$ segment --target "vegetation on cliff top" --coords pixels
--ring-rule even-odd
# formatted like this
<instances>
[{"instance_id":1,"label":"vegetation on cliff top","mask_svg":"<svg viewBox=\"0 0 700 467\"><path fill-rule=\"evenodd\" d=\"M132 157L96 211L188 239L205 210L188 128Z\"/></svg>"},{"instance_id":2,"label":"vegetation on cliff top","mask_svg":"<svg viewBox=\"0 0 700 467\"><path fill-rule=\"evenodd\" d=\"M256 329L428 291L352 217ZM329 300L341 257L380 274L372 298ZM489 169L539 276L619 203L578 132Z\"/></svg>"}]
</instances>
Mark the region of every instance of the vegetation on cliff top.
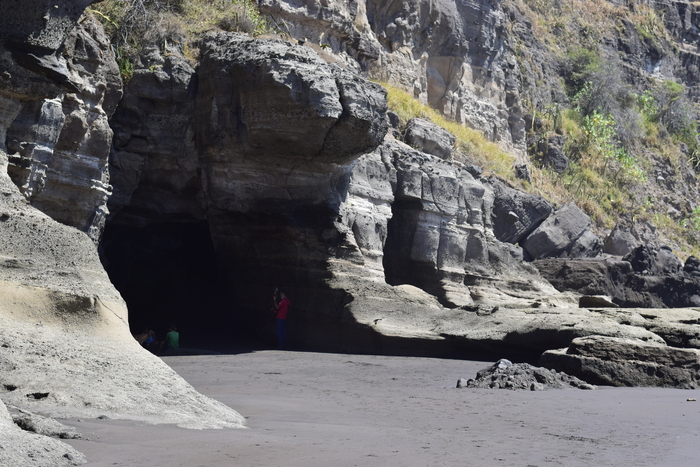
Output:
<instances>
[{"instance_id":1,"label":"vegetation on cliff top","mask_svg":"<svg viewBox=\"0 0 700 467\"><path fill-rule=\"evenodd\" d=\"M588 213L600 230L612 228L621 218L633 222L642 220L653 223L681 256L700 253L700 208L695 204L699 200L665 201L666 194L657 182L655 173L661 165L667 167L679 177L685 163L697 168L700 163L700 148L697 123L698 111L688 97L683 85L675 81L632 72L623 62L625 55L617 44L634 42L641 49L663 54L675 54L678 50L677 42L665 26L663 14L645 2L631 1L621 5L590 0L563 2L552 0L513 0L512 4L531 22L535 35L554 61L566 99L555 102L540 102L530 99L527 105L535 123L528 136L528 152L533 162L533 189L555 202L574 201ZM563 136L565 143L563 150L570 163L566 171L557 173L543 161L548 139L555 135ZM525 43L515 43L520 61L530 60L532 56ZM540 85L544 83L525 83L525 88ZM521 68L528 68L529 63L521 63Z\"/></svg>"},{"instance_id":2,"label":"vegetation on cliff top","mask_svg":"<svg viewBox=\"0 0 700 467\"><path fill-rule=\"evenodd\" d=\"M679 255L700 254L700 207L690 202L681 210L666 210L655 197L654 160L662 160L677 172L686 161L696 169L700 164L700 144L698 140L698 110L688 98L682 84L668 79L648 79L635 83L623 82L622 62L605 50L605 40L632 34L649 47L671 51L677 50L674 41L664 25L662 15L645 3L632 1L624 6L590 0L573 0L567 3L554 0L513 0L514 4L530 19L535 35L558 63L559 77L567 99L559 102L526 102L532 121L527 139L532 173L532 182L516 180L513 175L513 158L476 131L446 119L436 111L421 104L409 94L382 83L389 91L389 106L404 122L413 117L427 118L457 135L457 160L467 158L517 185L524 190L539 194L560 205L572 201L588 213L601 233L621 220L649 222L658 228L660 235L670 242ZM555 135L561 136L565 142L563 152L569 159L569 168L559 174L542 161L548 138ZM527 57L529 51L521 51L520 58Z\"/></svg>"},{"instance_id":3,"label":"vegetation on cliff top","mask_svg":"<svg viewBox=\"0 0 700 467\"><path fill-rule=\"evenodd\" d=\"M105 0L87 9L101 21L111 39L117 53L117 59L123 79L128 82L132 75L139 55L147 44L157 44L166 49L168 44L178 46L190 58L195 60L197 55L195 42L197 38L208 31L219 30L242 32L256 36L275 30L277 26L261 15L254 0Z\"/></svg>"},{"instance_id":4,"label":"vegetation on cliff top","mask_svg":"<svg viewBox=\"0 0 700 467\"><path fill-rule=\"evenodd\" d=\"M645 2L631 0L624 5L590 0L510 0L511 4L527 19L535 37L554 62L565 97L545 102L526 97L525 102L530 119L527 147L532 163L530 181L515 180L513 169L514 157L477 131L446 119L437 111L421 104L408 93L382 82L388 90L389 106L404 122L416 116L426 117L457 136L455 160L480 165L525 190L540 194L558 204L573 201L589 214L600 231L611 228L622 218L647 221L657 226L679 254L700 253L700 206L688 201L679 209L663 209L654 188L654 160L663 160L676 170L687 161L696 168L700 163L696 110L681 84L670 80L647 79L632 83L624 82L620 55L611 44L634 37L646 47L671 53L678 49L659 12ZM194 61L197 57L196 39L209 30L232 30L256 36L271 33L288 36L275 21L261 16L254 0L106 0L92 6L92 11L103 23L115 46L122 75L127 82L146 44L156 44L164 49L175 45ZM563 137L563 152L569 160L568 169L558 173L543 160L548 141L551 136ZM516 52L523 70L531 54L514 34ZM523 82L523 92L547 84L544 76L537 82ZM530 69L542 68L533 63Z\"/></svg>"}]
</instances>

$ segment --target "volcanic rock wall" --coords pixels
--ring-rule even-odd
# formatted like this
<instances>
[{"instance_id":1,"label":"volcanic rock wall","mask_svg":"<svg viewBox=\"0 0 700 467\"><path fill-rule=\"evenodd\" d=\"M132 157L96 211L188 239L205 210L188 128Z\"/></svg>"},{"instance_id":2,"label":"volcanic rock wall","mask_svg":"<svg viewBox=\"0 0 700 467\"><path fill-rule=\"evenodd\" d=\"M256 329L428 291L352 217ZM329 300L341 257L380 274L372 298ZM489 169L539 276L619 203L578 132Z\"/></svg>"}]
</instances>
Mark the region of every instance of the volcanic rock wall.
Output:
<instances>
[{"instance_id":1,"label":"volcanic rock wall","mask_svg":"<svg viewBox=\"0 0 700 467\"><path fill-rule=\"evenodd\" d=\"M400 2L386 2L366 0L356 2L310 1L302 3L284 0L260 0L260 10L290 24L290 31L294 37L305 37L308 41L329 46L349 66L355 65L372 77L406 89L423 102L435 107L450 118L481 130L491 139L516 148L523 148L525 135L518 66L511 39L506 30L506 14L500 1L482 0L457 1L451 0L415 0Z\"/></svg>"},{"instance_id":2,"label":"volcanic rock wall","mask_svg":"<svg viewBox=\"0 0 700 467\"><path fill-rule=\"evenodd\" d=\"M594 334L640 339L661 344L666 338L696 346L694 312L665 327L634 312L612 314L578 307L576 294L560 294L525 260L554 256L594 256L601 242L589 229L590 220L572 204L557 210L540 197L522 194L500 179L482 177L480 170L411 148L388 135L385 90L349 70L365 71L413 89L416 96L510 144L521 145L523 121L511 74L514 69L497 2L307 3L261 2L291 20L307 37L329 42L346 66L325 63L309 46L282 40L257 40L235 33L213 33L202 39L199 68L191 67L176 46L147 48L115 111L121 90L115 64L97 22L85 17L76 27L75 3L70 3L48 42L17 53L24 33L4 35L0 61L7 71L0 80L0 129L2 189L0 279L7 282L1 304L4 383L3 399L19 404L28 394L48 394L44 411L81 407L136 417L139 413L194 426L191 413L163 412L162 384L174 387L168 396L200 413L205 426L237 426L243 421L235 412L202 398L133 342L128 332L125 304L98 263L93 241L100 238L108 198L110 215L106 229L121 229L102 244L110 273L129 277L134 261L160 262L184 242L169 232L131 237L149 240L134 254L120 233L187 225L205 225L212 249L226 294L224 310L252 332L265 329L272 288L282 286L292 300L291 345L330 350L436 353L476 346L503 346L536 352L569 344L573 338ZM52 383L46 370L31 363L37 353L61 370ZM201 322L225 311L200 307L186 311ZM70 378L72 365L83 365L80 378ZM155 377L138 386L143 369ZM80 341L85 353L66 348ZM107 170L107 151L113 130L114 136Z\"/></svg>"},{"instance_id":3,"label":"volcanic rock wall","mask_svg":"<svg viewBox=\"0 0 700 467\"><path fill-rule=\"evenodd\" d=\"M112 133L107 121L121 96L121 82L113 54L98 22L81 14L87 2L8 2L0 4L0 14L5 19L0 34L0 267L0 430L13 442L0 448L0 462L4 465L71 465L84 461L80 455L54 441L30 437L8 427L6 405L54 415L127 417L152 422L168 422L197 428L242 426L243 418L230 408L199 394L164 363L140 347L130 334L126 304L110 281L98 257L96 243L101 234L106 212L106 199L110 193L107 166Z\"/></svg>"},{"instance_id":4,"label":"volcanic rock wall","mask_svg":"<svg viewBox=\"0 0 700 467\"><path fill-rule=\"evenodd\" d=\"M175 50L164 60L152 49L143 66L159 65L155 71L137 70L113 119L115 138L110 168L116 191L109 208L114 214L108 225L132 229L172 222L184 223L207 222L220 270L231 293L228 308L244 325L261 328L271 289L282 285L294 302L296 330L293 335L299 345L362 349L354 328L359 320L345 308L368 283L381 295L395 295L394 285L413 285L425 295L420 303L437 302L449 308L481 304L516 303L539 298L566 301L523 258L523 249L513 245L535 229L552 209L539 198L531 199L497 180L472 175L466 167L411 148L387 135L386 103L383 89L337 66L324 63L310 47L277 40L255 40L239 34L216 33L202 40L202 58L197 72L183 64ZM406 306L404 297L385 298L390 309L399 310ZM505 210L517 219L503 226L498 214ZM579 229L571 234L571 243L584 232ZM497 235L505 236L510 243L499 241Z\"/></svg>"}]
</instances>

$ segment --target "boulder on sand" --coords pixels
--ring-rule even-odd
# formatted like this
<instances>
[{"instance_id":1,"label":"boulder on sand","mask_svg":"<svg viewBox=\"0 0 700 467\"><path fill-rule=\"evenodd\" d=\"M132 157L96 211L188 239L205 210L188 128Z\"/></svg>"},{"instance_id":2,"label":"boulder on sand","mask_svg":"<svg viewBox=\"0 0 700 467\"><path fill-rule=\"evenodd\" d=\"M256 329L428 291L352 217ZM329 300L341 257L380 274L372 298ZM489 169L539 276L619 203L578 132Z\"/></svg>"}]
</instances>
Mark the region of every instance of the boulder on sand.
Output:
<instances>
[{"instance_id":1,"label":"boulder on sand","mask_svg":"<svg viewBox=\"0 0 700 467\"><path fill-rule=\"evenodd\" d=\"M589 336L575 339L567 349L550 350L543 353L538 363L542 366L571 374L592 383L619 386L646 386L673 387L685 389L695 389L700 387L700 350L671 347L662 344L632 339L601 336Z\"/></svg>"}]
</instances>

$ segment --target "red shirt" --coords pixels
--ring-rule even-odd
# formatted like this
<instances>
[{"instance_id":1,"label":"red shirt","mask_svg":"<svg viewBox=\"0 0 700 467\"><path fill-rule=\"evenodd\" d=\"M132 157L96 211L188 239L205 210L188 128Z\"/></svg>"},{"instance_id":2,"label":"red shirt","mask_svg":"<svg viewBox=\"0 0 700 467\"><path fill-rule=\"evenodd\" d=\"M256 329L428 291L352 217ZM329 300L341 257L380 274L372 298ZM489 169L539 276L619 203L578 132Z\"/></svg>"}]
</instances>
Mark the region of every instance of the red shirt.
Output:
<instances>
[{"instance_id":1,"label":"red shirt","mask_svg":"<svg viewBox=\"0 0 700 467\"><path fill-rule=\"evenodd\" d=\"M277 308L277 313L276 318L279 319L285 319L287 318L287 314L290 303L289 298L285 297L278 303Z\"/></svg>"}]
</instances>

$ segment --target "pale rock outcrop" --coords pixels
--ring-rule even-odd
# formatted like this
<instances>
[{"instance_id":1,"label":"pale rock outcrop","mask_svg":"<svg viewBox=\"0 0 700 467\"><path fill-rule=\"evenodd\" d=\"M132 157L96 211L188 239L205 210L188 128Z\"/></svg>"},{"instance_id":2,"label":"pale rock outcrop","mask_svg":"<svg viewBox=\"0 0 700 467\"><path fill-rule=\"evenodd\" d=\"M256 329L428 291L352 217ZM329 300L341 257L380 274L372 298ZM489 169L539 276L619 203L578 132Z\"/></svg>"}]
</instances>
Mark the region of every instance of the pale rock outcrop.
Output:
<instances>
[{"instance_id":1,"label":"pale rock outcrop","mask_svg":"<svg viewBox=\"0 0 700 467\"><path fill-rule=\"evenodd\" d=\"M39 465L61 467L78 465L86 463L86 457L67 444L52 438L23 430L14 423L4 403L0 400L0 466L27 467Z\"/></svg>"},{"instance_id":2,"label":"pale rock outcrop","mask_svg":"<svg viewBox=\"0 0 700 467\"><path fill-rule=\"evenodd\" d=\"M540 358L539 365L568 373L592 383L619 386L654 386L693 389L700 387L700 350L670 347L663 344L640 341L641 340L596 336L573 339L568 348L547 351Z\"/></svg>"},{"instance_id":3,"label":"pale rock outcrop","mask_svg":"<svg viewBox=\"0 0 700 467\"><path fill-rule=\"evenodd\" d=\"M108 415L112 418L128 418L193 427L235 427L243 425L243 418L231 409L198 393L158 358L141 348L129 333L126 304L111 283L99 260L94 244L88 236L74 228L59 223L32 207L7 175L7 155L0 150L0 318L0 397L5 403L50 415L96 416Z\"/></svg>"},{"instance_id":4,"label":"pale rock outcrop","mask_svg":"<svg viewBox=\"0 0 700 467\"><path fill-rule=\"evenodd\" d=\"M349 235L348 241L356 243L372 268L383 275L389 284L411 284L432 294L448 307L470 305L475 295L486 302L504 292L510 287L526 294L525 290L549 294L554 292L538 275L535 270L522 261L522 251L517 247L496 241L490 229L492 194L487 185L473 177L465 167L415 150L388 137L379 150L360 158L353 167L348 192L352 195L341 206L340 231ZM363 212L361 216L355 215L358 205Z\"/></svg>"}]
</instances>

